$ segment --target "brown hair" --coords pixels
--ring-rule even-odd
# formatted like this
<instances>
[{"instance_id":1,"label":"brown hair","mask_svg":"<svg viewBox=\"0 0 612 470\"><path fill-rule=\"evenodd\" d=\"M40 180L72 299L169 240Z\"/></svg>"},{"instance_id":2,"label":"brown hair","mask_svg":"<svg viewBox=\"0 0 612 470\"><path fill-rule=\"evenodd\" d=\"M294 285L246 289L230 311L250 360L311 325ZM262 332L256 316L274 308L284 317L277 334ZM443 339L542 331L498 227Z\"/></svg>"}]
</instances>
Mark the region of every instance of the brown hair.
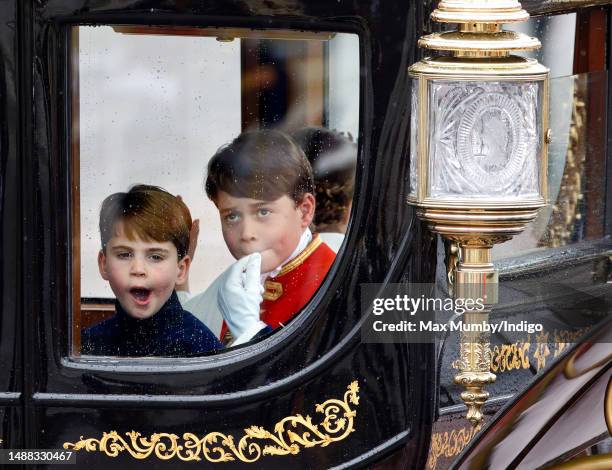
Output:
<instances>
[{"instance_id":1,"label":"brown hair","mask_svg":"<svg viewBox=\"0 0 612 470\"><path fill-rule=\"evenodd\" d=\"M115 223L123 220L126 237L131 240L138 237L145 241L171 242L176 246L179 261L187 254L189 245L189 237L192 220L189 210L182 200L159 187L147 185L134 185L127 193L123 192L115 193L109 196L103 201L100 213L99 226L103 251L113 235Z\"/></svg>"},{"instance_id":2,"label":"brown hair","mask_svg":"<svg viewBox=\"0 0 612 470\"><path fill-rule=\"evenodd\" d=\"M318 127L308 127L295 132L292 136L301 147L312 166L314 174L316 205L315 216L313 222L317 231L324 231L329 227L342 222L353 199L357 154L357 145L348 138L337 132Z\"/></svg>"},{"instance_id":3,"label":"brown hair","mask_svg":"<svg viewBox=\"0 0 612 470\"><path fill-rule=\"evenodd\" d=\"M305 194L314 192L312 168L300 147L287 135L279 131L271 130L243 132L229 144L219 149L209 162L205 187L208 197L215 203L219 191L223 191L235 197L243 197L269 201L275 200L287 194L297 205L301 202Z\"/></svg>"}]
</instances>

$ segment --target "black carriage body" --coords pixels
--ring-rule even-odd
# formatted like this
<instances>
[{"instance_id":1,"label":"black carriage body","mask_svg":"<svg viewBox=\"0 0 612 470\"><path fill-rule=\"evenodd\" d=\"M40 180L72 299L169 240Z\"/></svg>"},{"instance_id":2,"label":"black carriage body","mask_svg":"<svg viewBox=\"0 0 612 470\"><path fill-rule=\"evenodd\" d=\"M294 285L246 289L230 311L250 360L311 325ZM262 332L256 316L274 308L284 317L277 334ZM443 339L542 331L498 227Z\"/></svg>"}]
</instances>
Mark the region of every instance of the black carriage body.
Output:
<instances>
[{"instance_id":1,"label":"black carriage body","mask_svg":"<svg viewBox=\"0 0 612 470\"><path fill-rule=\"evenodd\" d=\"M416 41L423 15L415 3L244 2L64 1L2 2L2 160L3 280L2 351L3 447L8 448L61 448L63 444L113 431L122 434L135 430L143 436L164 433L204 435L216 431L240 440L248 427L257 426L273 432L275 424L292 415L310 415L315 423L321 422L316 405L334 397L342 400L349 384L357 380L360 392L354 429L345 442L310 448L288 456L263 456L253 464L259 468L323 468L366 462L408 445L413 467L423 466L434 409L432 347L425 345L393 345L359 344L360 284L366 282L397 282L403 279L424 281L431 278L434 268L427 260L433 256L432 237L419 227L404 199L408 161L405 156L409 116L405 105L408 99L407 65L416 59ZM70 208L67 75L68 27L77 24L185 25L346 31L358 34L361 42L361 144L354 220L345 255L306 310L284 333L222 356L139 365L100 365L71 361L68 352L68 317L70 306ZM177 468L181 463L177 457L166 462L154 457L139 461L126 454L112 459L112 465ZM108 468L110 456L79 453L79 468ZM222 465L232 468L246 464L237 459Z\"/></svg>"},{"instance_id":2,"label":"black carriage body","mask_svg":"<svg viewBox=\"0 0 612 470\"><path fill-rule=\"evenodd\" d=\"M276 432L276 425L301 433L309 430L301 420L295 427L284 419L300 416L320 426L325 416L316 406L337 398L355 412L350 433L338 441L308 446L298 441L283 443L295 451L286 455L260 455L243 448L246 458L215 464L229 468L343 468L378 465L382 468L426 468L434 423L439 413L439 389L445 396L438 429L451 429L465 412L455 399L444 394L452 381L452 371L440 371L439 362L452 361L447 350L437 359L433 344L364 344L360 339L362 283L433 282L441 268L442 244L416 219L414 209L406 203L409 169L410 84L406 68L421 57L416 42L427 27L433 2L273 0L269 1L41 0L7 0L0 2L0 112L1 201L2 315L0 319L0 390L3 448L54 449L114 431L125 438L132 430L146 437L161 434L164 442L185 445L185 432L200 437L218 432L216 446L228 448L222 438L232 436L237 446L249 429ZM260 342L218 356L109 364L70 357L71 260L70 116L68 59L71 26L104 24L185 26L351 32L360 36L360 136L357 177L353 212L343 254L302 314L284 330ZM507 265L505 277L541 279L579 275L598 252L597 245L565 252L563 256ZM179 468L190 465L213 466L202 454L200 463L180 460L179 453L166 461L154 455L139 460L123 449L116 457L110 452L78 452L77 468ZM500 384L486 413L492 414L527 382L521 378ZM559 10L561 2L525 2L524 6L535 14ZM606 204L606 234L611 232L610 204ZM596 2L573 2L571 8ZM211 450L213 460L224 452Z\"/></svg>"}]
</instances>

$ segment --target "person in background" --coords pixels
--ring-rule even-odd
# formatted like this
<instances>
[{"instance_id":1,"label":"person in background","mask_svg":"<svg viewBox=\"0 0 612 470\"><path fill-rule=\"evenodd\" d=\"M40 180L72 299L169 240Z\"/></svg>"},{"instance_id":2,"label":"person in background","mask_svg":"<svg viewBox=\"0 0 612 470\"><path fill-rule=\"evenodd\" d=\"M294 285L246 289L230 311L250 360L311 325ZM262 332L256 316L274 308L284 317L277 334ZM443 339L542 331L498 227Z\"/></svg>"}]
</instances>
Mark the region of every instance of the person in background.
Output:
<instances>
[{"instance_id":1,"label":"person in background","mask_svg":"<svg viewBox=\"0 0 612 470\"><path fill-rule=\"evenodd\" d=\"M337 253L344 240L350 215L354 191L355 175L357 156L357 145L348 138L337 132L318 127L308 127L295 132L292 136L297 143L301 146L313 169L315 188L316 207L314 221L315 230L319 233L324 242Z\"/></svg>"}]
</instances>

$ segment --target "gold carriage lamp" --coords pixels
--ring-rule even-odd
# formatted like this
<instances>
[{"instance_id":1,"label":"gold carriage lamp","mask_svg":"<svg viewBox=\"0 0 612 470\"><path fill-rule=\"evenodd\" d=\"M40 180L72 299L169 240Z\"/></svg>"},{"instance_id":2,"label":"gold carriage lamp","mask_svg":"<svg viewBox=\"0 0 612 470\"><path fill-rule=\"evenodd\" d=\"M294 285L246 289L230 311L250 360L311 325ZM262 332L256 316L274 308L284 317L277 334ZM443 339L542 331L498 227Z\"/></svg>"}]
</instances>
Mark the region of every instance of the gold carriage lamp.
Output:
<instances>
[{"instance_id":1,"label":"gold carriage lamp","mask_svg":"<svg viewBox=\"0 0 612 470\"><path fill-rule=\"evenodd\" d=\"M459 245L459 257L454 276L454 297L486 297L486 312L466 312L462 322L479 322L487 319L490 308L497 300L497 272L491 261L491 248L521 232L546 203L548 124L548 69L533 59L516 56L511 52L533 50L540 47L539 40L517 32L503 30L501 24L525 21L529 16L515 0L442 0L432 15L434 21L459 24L458 30L431 34L420 39L418 44L434 54L409 67L409 73L412 81L410 179L408 202L416 206L418 215L432 231ZM496 378L490 371L490 349L487 335L466 334L461 337L460 373L454 379L466 388L462 396L468 407L468 419L475 425L483 419L480 408L489 395L482 388Z\"/></svg>"}]
</instances>

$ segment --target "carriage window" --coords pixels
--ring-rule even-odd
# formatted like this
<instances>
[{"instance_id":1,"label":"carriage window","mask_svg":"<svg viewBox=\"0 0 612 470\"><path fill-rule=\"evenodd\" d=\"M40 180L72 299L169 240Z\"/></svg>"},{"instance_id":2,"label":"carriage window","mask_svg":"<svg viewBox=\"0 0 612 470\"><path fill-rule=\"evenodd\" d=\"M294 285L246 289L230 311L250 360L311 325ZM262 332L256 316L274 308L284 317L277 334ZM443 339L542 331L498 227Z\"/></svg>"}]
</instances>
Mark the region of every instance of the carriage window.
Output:
<instances>
[{"instance_id":1,"label":"carriage window","mask_svg":"<svg viewBox=\"0 0 612 470\"><path fill-rule=\"evenodd\" d=\"M606 56L607 32L607 9L582 9L578 13L532 18L526 23L511 27L541 38L542 48L534 53L524 54L534 56L550 69L550 127L552 131L552 140L549 146L548 165L548 193L549 205L540 211L538 218L526 228L524 233L494 248L494 258L499 259L528 254L540 250L599 240L610 234L606 229L606 190L605 186L607 114L606 107L608 80L608 68Z\"/></svg>"},{"instance_id":2,"label":"carriage window","mask_svg":"<svg viewBox=\"0 0 612 470\"><path fill-rule=\"evenodd\" d=\"M113 26L76 26L71 29L70 47L72 226L73 279L72 354L102 356L194 356L217 352L233 344L244 330L241 317L224 322L217 301L221 289L241 286L227 269L238 259L259 251L261 262L249 257L249 270L254 264L265 289L259 316L273 331L287 325L318 289L342 245L351 210L358 145L360 76L358 35L348 33L117 25ZM230 304L236 316L243 313ZM207 169L213 155L215 166Z\"/></svg>"}]
</instances>

